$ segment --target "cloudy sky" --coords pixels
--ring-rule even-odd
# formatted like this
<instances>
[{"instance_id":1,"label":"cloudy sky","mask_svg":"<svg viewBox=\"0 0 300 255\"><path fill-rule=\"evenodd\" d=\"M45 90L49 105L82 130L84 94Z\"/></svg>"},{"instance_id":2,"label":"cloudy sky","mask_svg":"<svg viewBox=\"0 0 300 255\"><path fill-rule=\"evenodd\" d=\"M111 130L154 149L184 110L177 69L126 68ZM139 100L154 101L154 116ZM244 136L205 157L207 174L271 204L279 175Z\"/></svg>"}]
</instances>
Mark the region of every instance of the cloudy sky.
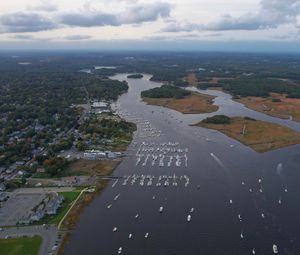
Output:
<instances>
[{"instance_id":1,"label":"cloudy sky","mask_svg":"<svg viewBox=\"0 0 300 255\"><path fill-rule=\"evenodd\" d=\"M141 49L145 48L158 49L243 49L262 50L266 49L283 50L300 50L300 0L22 0L21 0L0 0L0 49L14 48L23 49L71 48L104 49Z\"/></svg>"}]
</instances>

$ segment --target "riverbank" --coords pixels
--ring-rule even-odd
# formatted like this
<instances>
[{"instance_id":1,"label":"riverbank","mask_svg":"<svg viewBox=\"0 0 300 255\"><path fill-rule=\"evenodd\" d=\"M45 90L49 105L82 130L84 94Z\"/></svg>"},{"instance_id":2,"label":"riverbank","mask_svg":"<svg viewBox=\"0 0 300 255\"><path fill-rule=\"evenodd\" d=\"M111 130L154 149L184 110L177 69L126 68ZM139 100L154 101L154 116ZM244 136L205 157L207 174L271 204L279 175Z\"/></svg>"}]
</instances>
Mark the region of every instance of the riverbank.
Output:
<instances>
[{"instance_id":1,"label":"riverbank","mask_svg":"<svg viewBox=\"0 0 300 255\"><path fill-rule=\"evenodd\" d=\"M229 124L218 124L206 123L203 121L197 124L198 126L211 129L217 130L230 137L237 140L247 146L253 149L257 152L261 153L293 145L300 143L300 133L293 130L287 127L281 126L277 124L272 123L263 121L253 120L249 118L234 117Z\"/></svg>"},{"instance_id":2,"label":"riverbank","mask_svg":"<svg viewBox=\"0 0 300 255\"><path fill-rule=\"evenodd\" d=\"M213 104L213 100L215 97L198 93L196 92L191 93L191 94L180 99L174 98L149 98L147 97L143 98L143 101L150 105L153 105L160 106L172 109L180 112L184 114L194 114L209 113L214 112L218 110L218 106L214 105Z\"/></svg>"}]
</instances>

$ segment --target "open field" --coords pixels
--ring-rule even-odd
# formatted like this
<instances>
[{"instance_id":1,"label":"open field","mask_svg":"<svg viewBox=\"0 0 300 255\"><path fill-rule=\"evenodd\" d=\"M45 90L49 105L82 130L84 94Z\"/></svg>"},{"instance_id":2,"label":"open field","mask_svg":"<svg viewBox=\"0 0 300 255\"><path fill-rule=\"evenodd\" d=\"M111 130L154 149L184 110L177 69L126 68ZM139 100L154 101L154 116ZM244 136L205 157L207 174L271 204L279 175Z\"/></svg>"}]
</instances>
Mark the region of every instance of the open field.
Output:
<instances>
[{"instance_id":1,"label":"open field","mask_svg":"<svg viewBox=\"0 0 300 255\"><path fill-rule=\"evenodd\" d=\"M213 105L213 101L214 97L212 96L204 95L199 93L193 92L192 94L181 99L171 98L144 98L145 102L151 105L155 105L169 108L180 112L184 114L194 114L209 113L214 112L218 110L218 106Z\"/></svg>"},{"instance_id":2,"label":"open field","mask_svg":"<svg viewBox=\"0 0 300 255\"><path fill-rule=\"evenodd\" d=\"M261 97L246 97L236 100L243 104L247 107L254 110L276 117L284 119L292 118L295 122L296 121L300 122L300 99L288 98L284 95L281 95L273 93L270 97L265 98ZM273 102L274 99L279 102Z\"/></svg>"},{"instance_id":3,"label":"open field","mask_svg":"<svg viewBox=\"0 0 300 255\"><path fill-rule=\"evenodd\" d=\"M66 169L66 174L70 176L73 175L102 175L106 176L111 174L113 170L117 167L120 162L120 160L88 160L80 159L71 163L67 170Z\"/></svg>"},{"instance_id":4,"label":"open field","mask_svg":"<svg viewBox=\"0 0 300 255\"><path fill-rule=\"evenodd\" d=\"M230 124L213 124L200 122L198 125L207 128L217 130L230 137L235 139L248 146L260 153L293 145L300 143L300 133L286 127L271 123L267 122L251 120L238 117L232 118L232 119ZM245 126L245 133L243 134L241 133Z\"/></svg>"},{"instance_id":5,"label":"open field","mask_svg":"<svg viewBox=\"0 0 300 255\"><path fill-rule=\"evenodd\" d=\"M40 246L42 242L42 238L39 236L35 236L31 237L12 238L8 239L0 239L0 255L38 255Z\"/></svg>"},{"instance_id":6,"label":"open field","mask_svg":"<svg viewBox=\"0 0 300 255\"><path fill-rule=\"evenodd\" d=\"M197 77L195 73L190 73L183 79L188 82L190 86L196 86L198 85L198 81Z\"/></svg>"}]
</instances>

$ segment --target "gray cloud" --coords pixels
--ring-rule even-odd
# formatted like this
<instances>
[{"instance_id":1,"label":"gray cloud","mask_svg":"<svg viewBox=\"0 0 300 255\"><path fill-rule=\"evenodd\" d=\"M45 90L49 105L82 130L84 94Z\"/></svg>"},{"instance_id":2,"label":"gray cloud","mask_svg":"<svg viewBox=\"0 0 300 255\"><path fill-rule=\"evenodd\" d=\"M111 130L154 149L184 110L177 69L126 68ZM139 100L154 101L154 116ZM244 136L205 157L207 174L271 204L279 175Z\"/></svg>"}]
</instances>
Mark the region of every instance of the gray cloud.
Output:
<instances>
[{"instance_id":1,"label":"gray cloud","mask_svg":"<svg viewBox=\"0 0 300 255\"><path fill-rule=\"evenodd\" d=\"M35 38L31 35L17 34L12 36L11 37L11 38L21 40L31 40Z\"/></svg>"},{"instance_id":2,"label":"gray cloud","mask_svg":"<svg viewBox=\"0 0 300 255\"><path fill-rule=\"evenodd\" d=\"M28 7L28 10L33 11L38 11L53 12L58 10L57 6L54 4L46 0L40 0L40 1L37 5L31 6Z\"/></svg>"},{"instance_id":3,"label":"gray cloud","mask_svg":"<svg viewBox=\"0 0 300 255\"><path fill-rule=\"evenodd\" d=\"M138 4L134 6L129 8L125 11L117 14L112 14L94 10L87 10L83 13L69 13L60 15L59 19L62 24L72 26L90 27L95 26L104 26L108 25L115 26L119 26L123 24L137 24L147 22L154 21L161 17L167 17L170 15L171 7L168 3L164 3L158 2L159 3L145 4Z\"/></svg>"},{"instance_id":4,"label":"gray cloud","mask_svg":"<svg viewBox=\"0 0 300 255\"><path fill-rule=\"evenodd\" d=\"M1 15L0 18L0 32L5 33L26 32L34 32L52 29L56 27L54 23L49 19L39 14L35 13L30 13L16 12L18 13L13 13Z\"/></svg>"},{"instance_id":5,"label":"gray cloud","mask_svg":"<svg viewBox=\"0 0 300 255\"><path fill-rule=\"evenodd\" d=\"M206 30L215 31L238 30L256 30L263 29L276 28L282 24L293 23L297 23L297 17L300 13L300 0L261 0L260 5L260 10L256 13L247 13L238 17L234 17L228 14L224 15L217 21L206 24L182 24L174 23L167 26L161 31L165 32L194 31Z\"/></svg>"},{"instance_id":6,"label":"gray cloud","mask_svg":"<svg viewBox=\"0 0 300 255\"><path fill-rule=\"evenodd\" d=\"M72 35L68 36L65 36L64 39L69 40L75 40L73 41L80 40L85 40L93 38L91 37L93 36L85 35Z\"/></svg>"}]
</instances>

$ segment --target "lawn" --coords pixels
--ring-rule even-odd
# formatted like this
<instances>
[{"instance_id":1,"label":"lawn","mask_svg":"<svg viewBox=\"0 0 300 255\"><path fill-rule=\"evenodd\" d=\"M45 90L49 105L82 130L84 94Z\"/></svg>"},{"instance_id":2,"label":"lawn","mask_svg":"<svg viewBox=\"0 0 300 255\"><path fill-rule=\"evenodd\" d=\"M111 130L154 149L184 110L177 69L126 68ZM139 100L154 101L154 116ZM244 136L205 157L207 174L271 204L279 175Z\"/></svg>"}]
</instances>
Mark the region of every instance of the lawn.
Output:
<instances>
[{"instance_id":1,"label":"lawn","mask_svg":"<svg viewBox=\"0 0 300 255\"><path fill-rule=\"evenodd\" d=\"M71 163L67 170L66 171L66 175L72 176L75 175L110 175L120 162L119 160L88 160L80 159Z\"/></svg>"},{"instance_id":2,"label":"lawn","mask_svg":"<svg viewBox=\"0 0 300 255\"><path fill-rule=\"evenodd\" d=\"M42 237L38 236L34 236L32 237L24 237L18 238L4 239L0 239L0 255L38 255L39 251L42 241Z\"/></svg>"}]
</instances>

